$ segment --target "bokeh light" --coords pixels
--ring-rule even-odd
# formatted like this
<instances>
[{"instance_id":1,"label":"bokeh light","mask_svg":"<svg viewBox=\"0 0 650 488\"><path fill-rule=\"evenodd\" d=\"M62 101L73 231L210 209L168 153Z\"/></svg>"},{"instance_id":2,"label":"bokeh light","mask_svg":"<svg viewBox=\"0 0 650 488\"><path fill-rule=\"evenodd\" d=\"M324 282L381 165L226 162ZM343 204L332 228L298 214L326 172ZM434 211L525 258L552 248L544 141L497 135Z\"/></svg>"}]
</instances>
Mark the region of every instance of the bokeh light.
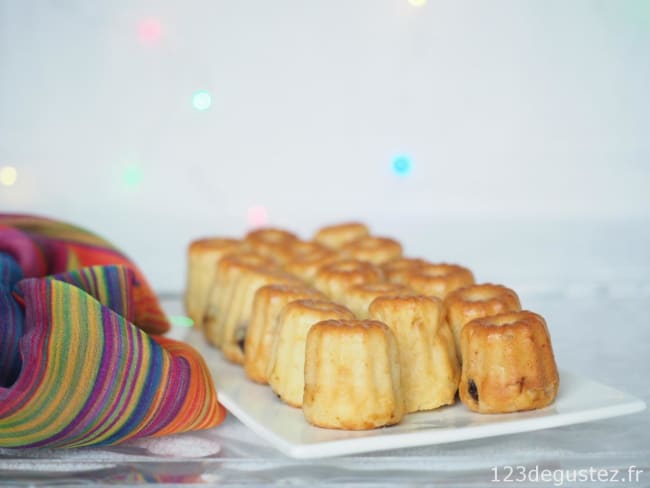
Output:
<instances>
[{"instance_id":1,"label":"bokeh light","mask_svg":"<svg viewBox=\"0 0 650 488\"><path fill-rule=\"evenodd\" d=\"M186 316L173 316L173 315L168 317L169 321L173 325L184 327L193 327L194 323L192 319Z\"/></svg>"},{"instance_id":2,"label":"bokeh light","mask_svg":"<svg viewBox=\"0 0 650 488\"><path fill-rule=\"evenodd\" d=\"M409 4L414 7L421 7L427 4L427 0L408 0Z\"/></svg>"},{"instance_id":3,"label":"bokeh light","mask_svg":"<svg viewBox=\"0 0 650 488\"><path fill-rule=\"evenodd\" d=\"M262 227L266 226L268 222L268 214L267 209L263 206L259 205L255 205L248 209L248 223L251 227L255 228Z\"/></svg>"},{"instance_id":4,"label":"bokeh light","mask_svg":"<svg viewBox=\"0 0 650 488\"><path fill-rule=\"evenodd\" d=\"M18 174L16 168L12 166L5 166L0 169L0 183L4 186L12 186L16 183Z\"/></svg>"},{"instance_id":5,"label":"bokeh light","mask_svg":"<svg viewBox=\"0 0 650 488\"><path fill-rule=\"evenodd\" d=\"M160 22L156 19L145 19L140 21L137 28L138 37L143 43L148 44L152 44L156 43L161 39L162 35L162 27Z\"/></svg>"},{"instance_id":6,"label":"bokeh light","mask_svg":"<svg viewBox=\"0 0 650 488\"><path fill-rule=\"evenodd\" d=\"M136 187L142 184L144 177L144 173L142 167L136 164L130 164L125 167L122 175L124 184L130 187Z\"/></svg>"},{"instance_id":7,"label":"bokeh light","mask_svg":"<svg viewBox=\"0 0 650 488\"><path fill-rule=\"evenodd\" d=\"M395 173L400 176L406 176L412 172L412 162L409 156L403 155L399 155L393 159L392 168Z\"/></svg>"},{"instance_id":8,"label":"bokeh light","mask_svg":"<svg viewBox=\"0 0 650 488\"><path fill-rule=\"evenodd\" d=\"M192 97L192 104L195 109L199 111L203 111L207 110L211 107L212 103L212 97L210 93L206 90L202 90L194 93Z\"/></svg>"}]
</instances>

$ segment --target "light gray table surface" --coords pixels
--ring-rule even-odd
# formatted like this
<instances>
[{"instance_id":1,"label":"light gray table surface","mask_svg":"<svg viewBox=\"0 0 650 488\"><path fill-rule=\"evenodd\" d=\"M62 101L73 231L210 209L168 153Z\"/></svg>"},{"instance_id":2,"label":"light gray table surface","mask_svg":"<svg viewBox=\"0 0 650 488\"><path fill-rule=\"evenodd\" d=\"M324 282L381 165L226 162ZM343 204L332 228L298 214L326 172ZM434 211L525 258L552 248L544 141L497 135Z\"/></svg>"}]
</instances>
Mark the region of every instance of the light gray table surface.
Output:
<instances>
[{"instance_id":1,"label":"light gray table surface","mask_svg":"<svg viewBox=\"0 0 650 488\"><path fill-rule=\"evenodd\" d=\"M501 478L506 466L568 471L578 469L600 468L626 470L632 465L642 470L638 482L626 483L632 486L650 486L650 412L645 412L612 419L540 431L447 444L404 449L318 460L296 461L281 454L230 415L223 424L211 430L175 436L156 443L138 442L125 446L99 449L55 450L0 450L0 481L10 485L127 484L154 483L172 484L186 483L230 485L374 484L391 485L395 483L476 486L494 485L494 467L498 467ZM647 376L650 371L650 288L643 286L633 288L609 287L569 287L520 293L524 307L545 315L549 325L558 364L563 368L617 388L650 402L650 390ZM518 486L560 485L558 477L554 482L526 481L511 484ZM170 314L180 311L180 299L163 302ZM572 483L563 480L561 486L593 486L588 483Z\"/></svg>"}]
</instances>

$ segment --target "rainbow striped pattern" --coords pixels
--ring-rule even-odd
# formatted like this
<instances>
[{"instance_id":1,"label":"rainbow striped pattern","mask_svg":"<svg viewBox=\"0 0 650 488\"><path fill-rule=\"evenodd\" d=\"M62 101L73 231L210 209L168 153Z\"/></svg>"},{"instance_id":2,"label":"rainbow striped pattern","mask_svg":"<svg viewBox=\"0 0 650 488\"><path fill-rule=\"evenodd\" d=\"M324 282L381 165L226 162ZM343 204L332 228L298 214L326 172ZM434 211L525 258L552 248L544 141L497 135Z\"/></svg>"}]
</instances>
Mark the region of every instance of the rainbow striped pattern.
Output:
<instances>
[{"instance_id":1,"label":"rainbow striped pattern","mask_svg":"<svg viewBox=\"0 0 650 488\"><path fill-rule=\"evenodd\" d=\"M106 240L84 229L65 223L45 218L26 215L0 214L0 252L5 252L13 256L18 262L25 278L45 276L97 265L122 265L132 270L135 276L132 297L135 312L134 323L148 333L164 333L169 329L170 325L160 307L156 297L140 270L123 254Z\"/></svg>"},{"instance_id":2,"label":"rainbow striped pattern","mask_svg":"<svg viewBox=\"0 0 650 488\"><path fill-rule=\"evenodd\" d=\"M155 297L133 264L112 248L99 249L100 265L71 269L75 265L85 266L92 263L90 248L102 247L84 231L66 225L65 239L58 239L52 231L55 222L34 218L34 226L6 226L6 215L0 217L0 272L0 447L72 447L115 444L130 439L203 429L218 425L225 416L204 360L191 346L156 335L149 335L142 329L161 330L166 322ZM66 250L69 237L84 235L84 242ZM117 256L118 264L105 265L111 253ZM35 278L36 271L60 271ZM15 220L25 225L30 218L21 215ZM49 232L36 233L34 229L45 229Z\"/></svg>"}]
</instances>

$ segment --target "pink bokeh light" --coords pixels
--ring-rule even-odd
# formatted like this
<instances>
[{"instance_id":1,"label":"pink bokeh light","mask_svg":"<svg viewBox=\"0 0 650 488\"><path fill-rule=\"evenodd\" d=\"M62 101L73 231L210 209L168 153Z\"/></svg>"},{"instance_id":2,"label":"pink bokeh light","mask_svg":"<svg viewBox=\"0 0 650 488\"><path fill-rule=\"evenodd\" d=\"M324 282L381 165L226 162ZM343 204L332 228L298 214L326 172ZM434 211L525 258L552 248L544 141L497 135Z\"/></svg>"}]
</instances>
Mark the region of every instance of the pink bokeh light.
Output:
<instances>
[{"instance_id":1,"label":"pink bokeh light","mask_svg":"<svg viewBox=\"0 0 650 488\"><path fill-rule=\"evenodd\" d=\"M148 44L155 44L161 39L162 35L162 26L159 20L150 18L139 21L137 29L138 37L143 43Z\"/></svg>"},{"instance_id":2,"label":"pink bokeh light","mask_svg":"<svg viewBox=\"0 0 650 488\"><path fill-rule=\"evenodd\" d=\"M248 223L250 227L257 228L267 225L268 221L268 214L267 209L263 206L259 205L255 205L248 209Z\"/></svg>"}]
</instances>

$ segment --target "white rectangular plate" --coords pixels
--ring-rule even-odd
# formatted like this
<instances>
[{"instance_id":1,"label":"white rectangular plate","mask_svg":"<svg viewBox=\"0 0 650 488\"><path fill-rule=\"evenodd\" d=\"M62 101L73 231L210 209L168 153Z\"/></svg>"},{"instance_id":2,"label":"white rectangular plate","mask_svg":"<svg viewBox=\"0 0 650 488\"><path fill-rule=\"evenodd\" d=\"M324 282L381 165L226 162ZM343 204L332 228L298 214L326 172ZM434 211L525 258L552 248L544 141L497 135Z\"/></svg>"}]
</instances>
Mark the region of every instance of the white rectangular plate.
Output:
<instances>
[{"instance_id":1,"label":"white rectangular plate","mask_svg":"<svg viewBox=\"0 0 650 488\"><path fill-rule=\"evenodd\" d=\"M202 353L208 363L216 384L220 402L243 423L282 452L293 458L321 458L348 454L444 443L538 430L630 414L644 410L646 406L642 400L612 388L561 370L560 391L554 404L541 410L509 414L487 415L473 413L460 403L433 411L406 415L399 425L367 431L344 431L318 428L307 423L301 410L289 406L280 401L268 386L260 385L248 380L242 368L225 360L220 352L206 343L200 332L193 330L185 339Z\"/></svg>"}]
</instances>

